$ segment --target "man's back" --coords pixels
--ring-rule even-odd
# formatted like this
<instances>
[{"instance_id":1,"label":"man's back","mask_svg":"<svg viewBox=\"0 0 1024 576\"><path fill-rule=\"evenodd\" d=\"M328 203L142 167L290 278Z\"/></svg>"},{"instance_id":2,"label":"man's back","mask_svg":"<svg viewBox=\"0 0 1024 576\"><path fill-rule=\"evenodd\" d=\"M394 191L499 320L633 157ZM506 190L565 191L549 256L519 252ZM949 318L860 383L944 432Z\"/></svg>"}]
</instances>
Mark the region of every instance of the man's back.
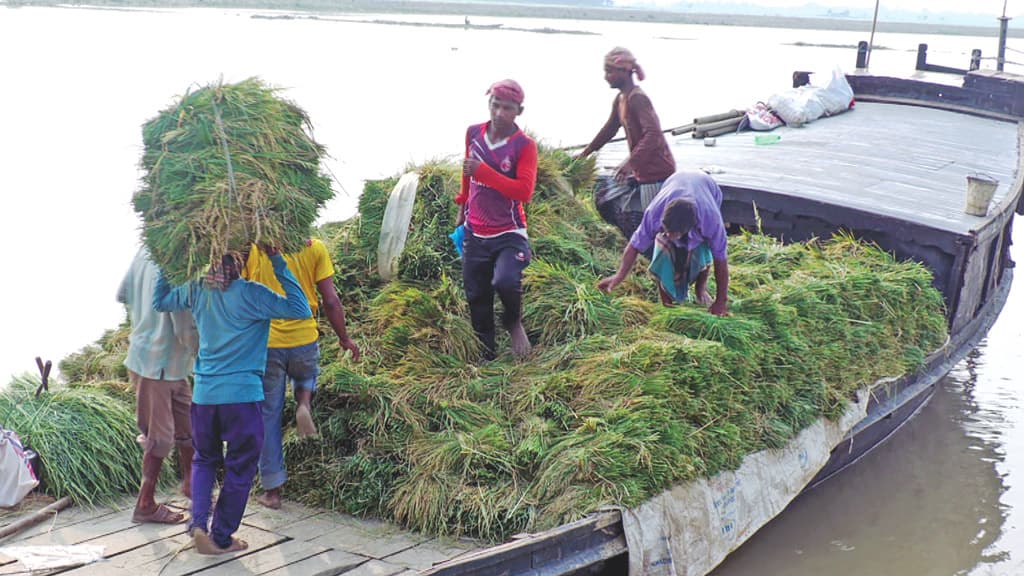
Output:
<instances>
[{"instance_id":1,"label":"man's back","mask_svg":"<svg viewBox=\"0 0 1024 576\"><path fill-rule=\"evenodd\" d=\"M129 338L129 348L125 363L128 369L143 377L158 380L179 380L187 378L192 371L198 338L191 314L187 311L164 313L155 311L153 305L153 294L159 273L158 267L150 260L148 251L143 246L136 255L118 290L117 300L127 305L132 328Z\"/></svg>"}]
</instances>

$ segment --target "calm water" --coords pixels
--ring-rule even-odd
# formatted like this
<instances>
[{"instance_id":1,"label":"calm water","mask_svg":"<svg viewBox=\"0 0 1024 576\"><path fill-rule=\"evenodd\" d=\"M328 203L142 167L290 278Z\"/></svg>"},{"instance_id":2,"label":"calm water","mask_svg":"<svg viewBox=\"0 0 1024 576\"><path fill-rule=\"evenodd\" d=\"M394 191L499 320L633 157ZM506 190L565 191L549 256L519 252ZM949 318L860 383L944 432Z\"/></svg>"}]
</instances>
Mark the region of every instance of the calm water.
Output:
<instances>
[{"instance_id":1,"label":"calm water","mask_svg":"<svg viewBox=\"0 0 1024 576\"><path fill-rule=\"evenodd\" d=\"M788 87L792 70L852 69L856 43L868 33L669 25L473 18L475 24L501 23L506 28L563 30L590 34L395 26L347 21L344 15L316 20L253 19L252 12L195 9L160 11L0 7L0 186L5 198L0 227L6 272L2 288L6 336L0 356L0 381L34 368L34 356L55 360L89 343L123 319L113 293L138 244L138 222L128 202L138 183L137 163L141 152L140 126L187 89L217 80L236 81L255 74L280 87L312 116L316 138L328 147L338 195L321 217L327 221L352 216L363 180L396 174L411 163L458 154L466 125L486 119L485 89L493 80L514 76L526 89L526 108L520 124L551 145L586 144L607 116L613 94L601 77L602 54L619 43L632 49L649 76L643 84L666 127L688 123L693 117L748 106ZM1019 365L1021 342L1015 294L984 347L950 376L933 402L891 442L852 470L801 499L722 567L720 574L1010 574L1024 558L1024 543L1016 527L1018 494L1012 480L1024 474L1024 451L1015 428L1021 419L1012 372ZM972 47L993 55L996 39L877 34L872 72L906 76L913 68L917 43L928 42L932 62L965 67ZM410 22L462 23L462 16L405 17Z\"/></svg>"}]
</instances>

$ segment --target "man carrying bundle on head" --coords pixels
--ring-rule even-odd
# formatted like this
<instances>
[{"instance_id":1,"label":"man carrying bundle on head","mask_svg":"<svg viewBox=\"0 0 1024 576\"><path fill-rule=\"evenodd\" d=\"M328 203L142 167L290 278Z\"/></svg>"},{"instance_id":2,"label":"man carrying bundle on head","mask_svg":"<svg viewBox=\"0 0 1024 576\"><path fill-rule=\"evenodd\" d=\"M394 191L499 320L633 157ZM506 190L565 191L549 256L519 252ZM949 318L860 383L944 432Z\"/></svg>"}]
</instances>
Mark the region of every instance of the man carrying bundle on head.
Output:
<instances>
[{"instance_id":1,"label":"man carrying bundle on head","mask_svg":"<svg viewBox=\"0 0 1024 576\"><path fill-rule=\"evenodd\" d=\"M341 349L351 351L353 361L359 361L360 350L348 335L344 310L333 281L334 269L328 250L321 240L310 239L299 252L284 255L289 270L295 276L302 288L312 312L311 316L299 320L275 319L271 321L266 368L263 377L263 392L262 415L264 423L264 442L259 464L260 479L264 492L256 498L258 502L272 509L281 507L281 488L287 480L282 443L282 424L287 382L291 379L296 405L296 426L300 437L314 436L317 432L311 413L311 404L319 373L319 332L316 317L318 306L317 291L322 299L325 314L338 339ZM268 254L254 245L249 253L242 277L264 284L280 295L285 293Z\"/></svg>"},{"instance_id":2,"label":"man carrying bundle on head","mask_svg":"<svg viewBox=\"0 0 1024 576\"><path fill-rule=\"evenodd\" d=\"M247 549L248 543L233 536L241 523L264 441L261 403L264 399L262 379L266 364L268 339L271 318L303 319L312 316L307 298L277 248L265 247L277 279L284 289L284 297L259 283L239 278L243 263L238 252L230 252L212 264L205 278L172 289L163 273L154 290L154 309L164 312L190 309L195 320L200 342L196 365L191 417L195 454L192 470L192 505L189 531L199 554L221 554ZM218 471L224 467L224 480L211 518L212 494Z\"/></svg>"},{"instance_id":3,"label":"man carrying bundle on head","mask_svg":"<svg viewBox=\"0 0 1024 576\"><path fill-rule=\"evenodd\" d=\"M625 130L630 155L616 168L612 177L599 177L595 190L595 201L602 218L619 228L625 237L630 237L638 224L643 212L658 192L662 184L675 170L675 162L650 99L634 82L633 74L639 82L646 77L632 52L622 47L616 47L605 56L604 65L605 79L611 88L619 90L613 102L610 116L600 131L577 157L581 158L599 150L615 136L621 125Z\"/></svg>"},{"instance_id":4,"label":"man carrying bundle on head","mask_svg":"<svg viewBox=\"0 0 1024 576\"><path fill-rule=\"evenodd\" d=\"M722 192L716 182L709 176L701 172L678 172L669 178L644 212L641 222L626 245L618 271L613 276L599 280L598 289L609 293L623 281L632 269L638 254L644 253L651 260L650 269L658 282L662 303L667 305L686 300L690 283L694 284L696 301L710 306L710 313L720 316L727 315L727 297L729 278L726 229L721 213ZM716 298L712 301L707 291L708 270L713 261L716 285Z\"/></svg>"},{"instance_id":5,"label":"man carrying bundle on head","mask_svg":"<svg viewBox=\"0 0 1024 576\"><path fill-rule=\"evenodd\" d=\"M498 294L504 306L502 325L510 334L513 355L520 359L530 353L531 347L521 321L522 297L522 273L532 259L523 205L531 200L536 182L537 164L537 144L520 130L515 121L523 109L524 90L513 80L502 80L492 85L486 93L489 97L490 121L467 128L461 189L455 201L460 207L455 226L465 225L462 260L464 286L470 309L472 326L484 349L484 360L494 359L496 353L494 311L494 293Z\"/></svg>"}]
</instances>

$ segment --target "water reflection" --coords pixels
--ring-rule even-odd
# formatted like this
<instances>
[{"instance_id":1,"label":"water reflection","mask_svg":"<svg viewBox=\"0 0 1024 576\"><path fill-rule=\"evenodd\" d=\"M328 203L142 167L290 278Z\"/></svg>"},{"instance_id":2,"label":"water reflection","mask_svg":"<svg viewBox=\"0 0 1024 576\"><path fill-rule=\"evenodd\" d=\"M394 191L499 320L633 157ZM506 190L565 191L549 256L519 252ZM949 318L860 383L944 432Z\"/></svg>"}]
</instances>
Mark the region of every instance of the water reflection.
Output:
<instances>
[{"instance_id":1,"label":"water reflection","mask_svg":"<svg viewBox=\"0 0 1024 576\"><path fill-rule=\"evenodd\" d=\"M998 543L1010 508L1000 500L1006 489L1000 467L1005 458L1006 405L987 397L978 402L978 384L985 369L984 347L974 351L941 381L931 402L885 444L843 473L794 501L786 511L763 529L713 573L717 576L760 574L812 575L879 574L934 575L999 573L1012 558Z\"/></svg>"}]
</instances>

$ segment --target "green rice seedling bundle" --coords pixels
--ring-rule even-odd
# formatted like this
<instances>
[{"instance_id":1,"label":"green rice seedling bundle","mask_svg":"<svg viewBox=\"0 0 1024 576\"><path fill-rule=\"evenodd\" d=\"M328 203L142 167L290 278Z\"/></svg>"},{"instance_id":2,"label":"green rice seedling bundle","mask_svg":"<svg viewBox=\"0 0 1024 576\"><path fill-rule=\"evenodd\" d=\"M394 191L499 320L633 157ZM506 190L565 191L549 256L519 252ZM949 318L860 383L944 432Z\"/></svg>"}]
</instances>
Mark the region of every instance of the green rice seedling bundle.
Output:
<instances>
[{"instance_id":1,"label":"green rice seedling bundle","mask_svg":"<svg viewBox=\"0 0 1024 576\"><path fill-rule=\"evenodd\" d=\"M66 357L59 362L58 366L63 376L70 382L110 381L118 381L127 382L128 378L127 369L124 364L124 360L127 353L130 328L129 323L125 322L115 330L106 330L96 343L85 347L79 351Z\"/></svg>"},{"instance_id":2,"label":"green rice seedling bundle","mask_svg":"<svg viewBox=\"0 0 1024 576\"><path fill-rule=\"evenodd\" d=\"M231 85L219 81L188 93L143 126L143 184L132 200L143 221L143 238L152 255L173 283L182 283L199 277L210 263L229 250L244 250L253 242L277 245L288 251L298 250L310 234L310 229L320 208L333 196L330 181L320 166L326 150L312 138L310 121L304 110L279 96L277 91L254 77Z\"/></svg>"},{"instance_id":3,"label":"green rice seedling bundle","mask_svg":"<svg viewBox=\"0 0 1024 576\"><path fill-rule=\"evenodd\" d=\"M110 395L98 386L77 386L57 387L35 396L38 379L27 377L13 381L0 395L0 414L4 414L4 426L13 430L40 455L42 466L41 490L54 497L70 496L76 503L83 505L113 504L122 495L136 492L141 476L141 451L135 440L137 432L134 405L121 395ZM167 466L161 479L166 487L172 480L171 467Z\"/></svg>"}]
</instances>

